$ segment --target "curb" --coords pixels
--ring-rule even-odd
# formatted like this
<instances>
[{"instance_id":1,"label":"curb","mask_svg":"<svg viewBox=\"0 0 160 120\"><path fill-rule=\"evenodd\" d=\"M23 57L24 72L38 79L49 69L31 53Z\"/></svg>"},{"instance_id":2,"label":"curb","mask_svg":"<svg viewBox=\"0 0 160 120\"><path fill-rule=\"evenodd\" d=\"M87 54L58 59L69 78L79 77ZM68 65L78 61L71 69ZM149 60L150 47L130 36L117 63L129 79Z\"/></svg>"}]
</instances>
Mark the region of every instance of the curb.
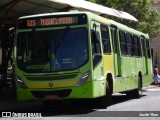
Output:
<instances>
[{"instance_id":1,"label":"curb","mask_svg":"<svg viewBox=\"0 0 160 120\"><path fill-rule=\"evenodd\" d=\"M143 89L141 90L152 91L160 91L160 85L150 85L146 87L141 88Z\"/></svg>"}]
</instances>

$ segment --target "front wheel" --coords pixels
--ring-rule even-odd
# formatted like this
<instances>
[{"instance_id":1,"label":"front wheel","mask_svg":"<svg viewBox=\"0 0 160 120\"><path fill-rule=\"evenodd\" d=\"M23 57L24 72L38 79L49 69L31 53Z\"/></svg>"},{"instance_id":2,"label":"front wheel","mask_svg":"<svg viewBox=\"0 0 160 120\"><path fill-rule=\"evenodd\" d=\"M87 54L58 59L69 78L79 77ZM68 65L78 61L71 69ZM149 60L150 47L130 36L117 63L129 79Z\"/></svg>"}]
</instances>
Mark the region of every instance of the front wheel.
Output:
<instances>
[{"instance_id":1,"label":"front wheel","mask_svg":"<svg viewBox=\"0 0 160 120\"><path fill-rule=\"evenodd\" d=\"M98 105L103 108L105 108L109 106L110 104L111 106L112 97L109 86L107 80L106 83L106 95L102 97L98 98Z\"/></svg>"}]
</instances>

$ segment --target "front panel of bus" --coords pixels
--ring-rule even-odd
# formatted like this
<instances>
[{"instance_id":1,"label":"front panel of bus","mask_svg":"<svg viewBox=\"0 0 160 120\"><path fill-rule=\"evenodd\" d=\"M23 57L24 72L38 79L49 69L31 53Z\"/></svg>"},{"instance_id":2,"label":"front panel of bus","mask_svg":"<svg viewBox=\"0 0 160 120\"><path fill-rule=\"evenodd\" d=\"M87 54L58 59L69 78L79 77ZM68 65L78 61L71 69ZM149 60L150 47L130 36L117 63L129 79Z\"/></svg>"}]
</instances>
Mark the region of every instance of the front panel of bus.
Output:
<instances>
[{"instance_id":1,"label":"front panel of bus","mask_svg":"<svg viewBox=\"0 0 160 120\"><path fill-rule=\"evenodd\" d=\"M92 69L92 65L91 44L91 37L89 27L89 19L86 14L72 14L60 15L55 15L44 16L23 18L19 19L18 24L16 35L16 40L14 50L15 68L14 66L17 95L18 100L30 100L34 99L49 100L75 98L92 98L96 96L93 93Z\"/></svg>"}]
</instances>

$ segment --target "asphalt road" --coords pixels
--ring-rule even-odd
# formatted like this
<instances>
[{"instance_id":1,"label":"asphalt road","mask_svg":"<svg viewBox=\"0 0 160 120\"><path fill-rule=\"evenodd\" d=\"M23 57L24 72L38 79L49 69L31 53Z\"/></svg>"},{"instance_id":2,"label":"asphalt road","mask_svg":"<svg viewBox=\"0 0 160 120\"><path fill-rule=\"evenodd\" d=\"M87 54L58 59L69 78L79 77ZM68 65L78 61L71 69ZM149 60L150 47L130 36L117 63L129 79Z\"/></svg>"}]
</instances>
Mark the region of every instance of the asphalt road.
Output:
<instances>
[{"instance_id":1,"label":"asphalt road","mask_svg":"<svg viewBox=\"0 0 160 120\"><path fill-rule=\"evenodd\" d=\"M143 120L144 119L151 120L155 119L156 120L160 119L160 87L158 86L148 86L150 87L145 87L141 98L139 99L128 98L126 95L121 94L117 94L113 95L113 100L112 105L106 108L108 109L103 109L98 106L94 103L93 102L95 101L63 101L56 103L49 104L49 106L45 106L42 101L34 101L20 102L16 101L15 96L12 89L5 94L2 94L0 98L0 111L3 112L5 111L19 113L19 112L24 113L28 112L33 113L41 113L42 115L43 116L48 118L42 118L47 120L48 119L54 117L59 117L55 119L59 119L62 118L71 120L75 117L90 119L91 116L93 120L94 119L104 119L108 118L117 119L130 119L128 120L136 119L140 120L139 119Z\"/></svg>"}]
</instances>

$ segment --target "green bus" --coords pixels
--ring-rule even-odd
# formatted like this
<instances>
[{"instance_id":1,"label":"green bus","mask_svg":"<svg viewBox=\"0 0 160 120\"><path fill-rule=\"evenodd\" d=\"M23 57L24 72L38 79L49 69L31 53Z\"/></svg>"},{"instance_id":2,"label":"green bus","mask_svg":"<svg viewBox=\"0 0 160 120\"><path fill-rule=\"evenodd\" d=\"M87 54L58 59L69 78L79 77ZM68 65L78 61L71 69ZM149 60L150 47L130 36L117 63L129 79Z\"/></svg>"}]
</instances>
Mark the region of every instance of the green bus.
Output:
<instances>
[{"instance_id":1,"label":"green bus","mask_svg":"<svg viewBox=\"0 0 160 120\"><path fill-rule=\"evenodd\" d=\"M47 101L51 100L74 99L91 99L95 98L101 101L97 103L105 107L109 104L113 93L124 93L139 98L141 95L141 88L148 85L152 82L152 62L150 49L149 45L150 43L148 35L128 27L112 20L107 19L90 12L75 12L63 12L48 14L44 14L21 17L19 18L16 31L16 36L14 48L14 74L16 86L17 98L19 101L32 100L40 100Z\"/></svg>"}]
</instances>

